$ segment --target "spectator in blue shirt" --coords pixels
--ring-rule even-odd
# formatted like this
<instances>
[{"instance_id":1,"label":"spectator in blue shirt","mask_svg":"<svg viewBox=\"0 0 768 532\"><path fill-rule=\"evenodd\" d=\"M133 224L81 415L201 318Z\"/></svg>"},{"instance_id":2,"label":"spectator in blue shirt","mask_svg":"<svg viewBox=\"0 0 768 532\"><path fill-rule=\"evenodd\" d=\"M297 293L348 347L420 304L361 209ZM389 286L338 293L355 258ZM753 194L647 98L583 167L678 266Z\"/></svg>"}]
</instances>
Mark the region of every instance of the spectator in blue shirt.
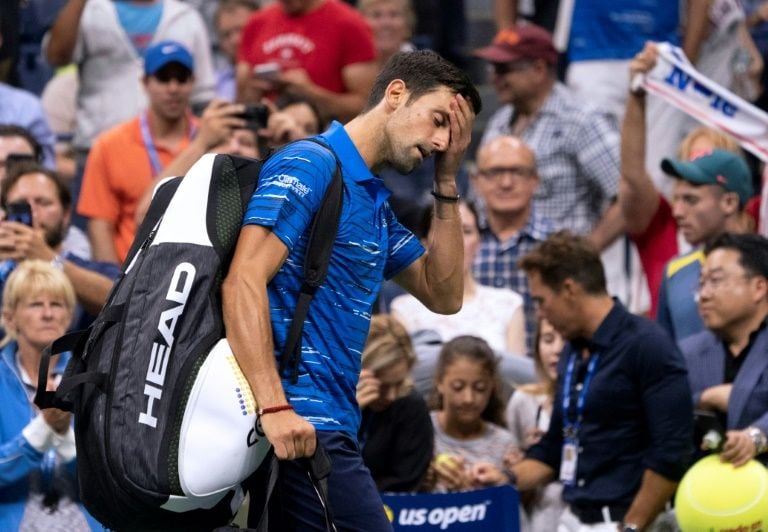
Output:
<instances>
[{"instance_id":1,"label":"spectator in blue shirt","mask_svg":"<svg viewBox=\"0 0 768 532\"><path fill-rule=\"evenodd\" d=\"M651 524L674 492L692 454L693 409L684 361L670 338L657 324L628 312L606 293L605 277L599 256L584 239L564 231L555 234L522 259L521 266L529 276L531 294L541 316L549 321L568 341L561 355L558 370L559 377L550 427L540 442L527 451L526 458L512 469L518 488L528 490L559 478L563 485L563 499L569 506L561 518L561 530L593 530L579 526L607 523L632 531L643 530Z\"/></svg>"},{"instance_id":2,"label":"spectator in blue shirt","mask_svg":"<svg viewBox=\"0 0 768 532\"><path fill-rule=\"evenodd\" d=\"M481 107L480 97L466 74L433 52L396 53L377 77L364 112L343 126L336 122L318 139L331 149L309 141L298 141L281 150L264 165L257 190L250 201L229 274L223 284L223 309L227 335L239 364L250 383L259 406L280 409L261 417L262 426L281 463L277 489L281 495L280 506L269 510L269 525L276 530L325 530L322 510L304 469L294 459L313 455L318 441L331 457L332 468L328 481L329 504L339 530L392 530L369 472L364 466L356 438L361 416L354 394L373 307L383 278L392 278L436 312L453 313L461 307L462 293L462 238L455 179L464 153L469 144L474 117ZM338 156L344 187L343 209L326 280L317 291L303 329L301 360L297 379L281 378L274 357L282 351L303 275L302 266L312 219L334 174ZM414 235L399 224L387 202L388 193L374 173L388 166L407 174L432 155L435 159L433 232L425 250Z\"/></svg>"}]
</instances>

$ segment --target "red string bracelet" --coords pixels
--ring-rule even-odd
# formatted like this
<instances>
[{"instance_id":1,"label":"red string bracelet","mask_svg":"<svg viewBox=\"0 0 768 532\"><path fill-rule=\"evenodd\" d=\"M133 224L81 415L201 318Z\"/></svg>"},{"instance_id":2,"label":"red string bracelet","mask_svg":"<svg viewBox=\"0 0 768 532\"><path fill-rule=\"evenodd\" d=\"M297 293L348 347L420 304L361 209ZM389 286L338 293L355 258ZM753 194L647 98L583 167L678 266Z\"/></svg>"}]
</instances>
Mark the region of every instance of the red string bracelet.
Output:
<instances>
[{"instance_id":1,"label":"red string bracelet","mask_svg":"<svg viewBox=\"0 0 768 532\"><path fill-rule=\"evenodd\" d=\"M280 405L261 408L257 411L257 415L260 416L267 414L274 413L282 411L290 410L294 410L293 405L289 404L283 404L285 405Z\"/></svg>"}]
</instances>

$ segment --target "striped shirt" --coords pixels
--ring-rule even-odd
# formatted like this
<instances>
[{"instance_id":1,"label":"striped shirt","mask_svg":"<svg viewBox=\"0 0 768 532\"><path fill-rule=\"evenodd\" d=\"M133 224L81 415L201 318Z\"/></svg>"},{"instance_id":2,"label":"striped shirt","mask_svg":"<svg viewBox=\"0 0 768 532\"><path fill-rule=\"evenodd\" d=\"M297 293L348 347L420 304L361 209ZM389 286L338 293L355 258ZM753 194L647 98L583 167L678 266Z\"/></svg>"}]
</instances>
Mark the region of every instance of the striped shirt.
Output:
<instances>
[{"instance_id":1,"label":"striped shirt","mask_svg":"<svg viewBox=\"0 0 768 532\"><path fill-rule=\"evenodd\" d=\"M473 274L476 280L481 284L498 288L509 288L523 296L524 304L527 349L529 355L533 353L532 349L536 325L536 314L527 279L525 272L517 266L519 259L534 248L538 243L546 239L554 230L552 223L542 217L536 212L532 210L527 223L523 228L504 242L500 241L488 227L484 227L481 232L481 244L473 264Z\"/></svg>"},{"instance_id":2,"label":"striped shirt","mask_svg":"<svg viewBox=\"0 0 768 532\"><path fill-rule=\"evenodd\" d=\"M382 281L398 274L423 254L424 249L415 237L397 221L387 201L389 194L380 179L371 173L341 124L335 122L320 138L334 149L340 161L345 190L341 219L326 280L316 293L305 322L302 340L302 356L297 384L284 379L283 386L290 402L298 413L320 430L342 431L356 437L360 419L355 390L360 370L361 355L367 336L372 309ZM262 168L259 184L248 206L244 223L266 226L289 248L288 258L267 287L276 357L281 355L303 278L303 263L311 222L335 170L335 160L329 150L308 140L290 145L269 159Z\"/></svg>"},{"instance_id":3,"label":"striped shirt","mask_svg":"<svg viewBox=\"0 0 768 532\"><path fill-rule=\"evenodd\" d=\"M608 111L601 111L580 101L562 84L556 83L551 94L531 123L522 133L522 139L535 153L540 182L534 197L534 204L539 214L553 222L558 229L568 229L582 234L589 233L618 192L619 168L619 133L616 121ZM511 134L512 106L507 105L500 108L490 119L486 127L481 143L485 144L497 137Z\"/></svg>"}]
</instances>

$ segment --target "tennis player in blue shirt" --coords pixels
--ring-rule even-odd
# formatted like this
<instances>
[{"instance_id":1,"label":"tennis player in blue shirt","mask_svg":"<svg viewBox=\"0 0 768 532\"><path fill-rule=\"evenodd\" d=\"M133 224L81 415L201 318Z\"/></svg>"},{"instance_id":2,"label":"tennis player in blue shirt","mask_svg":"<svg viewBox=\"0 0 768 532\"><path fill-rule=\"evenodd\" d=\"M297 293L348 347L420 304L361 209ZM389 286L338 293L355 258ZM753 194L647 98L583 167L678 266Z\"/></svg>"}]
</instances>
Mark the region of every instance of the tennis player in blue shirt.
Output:
<instances>
[{"instance_id":1,"label":"tennis player in blue shirt","mask_svg":"<svg viewBox=\"0 0 768 532\"><path fill-rule=\"evenodd\" d=\"M462 305L462 231L457 205L456 175L470 140L473 121L481 106L479 95L466 74L434 53L425 51L396 54L385 66L375 82L365 111L344 126L336 122L318 139L334 152L312 141L299 141L280 151L263 166L258 187L249 204L229 274L223 285L224 318L229 342L261 408L271 412L261 417L262 428L281 462L277 491L280 499L279 511L269 510L269 527L274 530L324 530L323 513L305 472L293 459L312 456L318 440L332 459L327 493L336 526L341 530L391 530L380 498L362 459L356 439L360 419L355 390L373 306L382 281L391 277L435 312L455 313ZM314 298L303 331L301 361L296 382L278 375L275 358L281 353L303 276L302 264L311 222L336 168L335 155L340 160L344 189L342 214L327 277ZM389 193L375 173L389 166L406 175L432 155L435 159L433 232L425 249L396 219L387 201Z\"/></svg>"}]
</instances>

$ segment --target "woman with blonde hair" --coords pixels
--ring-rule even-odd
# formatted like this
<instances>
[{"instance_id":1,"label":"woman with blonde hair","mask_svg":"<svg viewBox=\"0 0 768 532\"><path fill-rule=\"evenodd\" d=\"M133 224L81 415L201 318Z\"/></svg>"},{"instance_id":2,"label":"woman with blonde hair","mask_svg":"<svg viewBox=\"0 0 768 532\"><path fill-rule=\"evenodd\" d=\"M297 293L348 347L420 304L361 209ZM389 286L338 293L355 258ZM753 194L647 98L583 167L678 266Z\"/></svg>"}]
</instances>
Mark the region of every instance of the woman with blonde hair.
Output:
<instances>
[{"instance_id":1,"label":"woman with blonde hair","mask_svg":"<svg viewBox=\"0 0 768 532\"><path fill-rule=\"evenodd\" d=\"M76 531L99 530L103 528L79 505L75 469L75 443L70 414L54 408L39 410L32 402L37 386L40 361L43 350L54 340L65 333L72 319L75 306L74 290L66 275L47 262L36 260L28 260L20 263L7 279L3 292L2 321L6 334L0 354L0 396L4 398L0 420L0 530L61 530ZM47 387L54 390L69 358L62 354L47 376Z\"/></svg>"},{"instance_id":2,"label":"woman with blonde hair","mask_svg":"<svg viewBox=\"0 0 768 532\"><path fill-rule=\"evenodd\" d=\"M410 372L416 360L410 338L402 324L390 315L377 315L372 318L367 342L362 355L362 368L356 392L357 400L362 412L362 420L358 438L361 444L364 462L370 470L379 491L402 492L414 491L420 484L429 466L432 455L433 439L432 428L426 403L421 396L414 392Z\"/></svg>"}]
</instances>

